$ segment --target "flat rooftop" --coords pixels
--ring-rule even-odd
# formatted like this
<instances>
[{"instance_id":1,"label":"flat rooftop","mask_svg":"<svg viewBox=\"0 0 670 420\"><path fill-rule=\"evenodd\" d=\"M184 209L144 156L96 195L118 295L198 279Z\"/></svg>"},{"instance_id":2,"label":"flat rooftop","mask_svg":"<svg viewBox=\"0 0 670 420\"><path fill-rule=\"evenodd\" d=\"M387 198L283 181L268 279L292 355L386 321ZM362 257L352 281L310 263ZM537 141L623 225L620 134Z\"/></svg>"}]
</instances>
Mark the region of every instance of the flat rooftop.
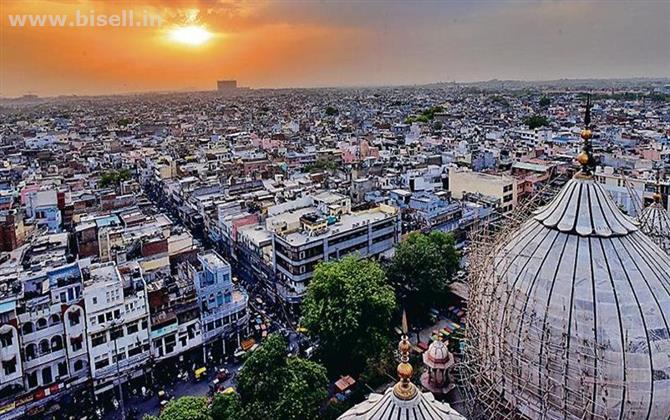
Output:
<instances>
[{"instance_id":1,"label":"flat rooftop","mask_svg":"<svg viewBox=\"0 0 670 420\"><path fill-rule=\"evenodd\" d=\"M223 258L213 251L208 251L198 256L203 261L209 266L213 268L222 268L227 266L228 264Z\"/></svg>"},{"instance_id":2,"label":"flat rooftop","mask_svg":"<svg viewBox=\"0 0 670 420\"><path fill-rule=\"evenodd\" d=\"M312 241L321 239L332 236L352 230L368 224L375 223L387 219L394 218L395 216L384 212L378 209L363 212L346 214L341 216L340 220L336 223L328 226L326 231L317 235L310 235L305 232L294 232L284 236L284 240L293 245L298 245Z\"/></svg>"}]
</instances>

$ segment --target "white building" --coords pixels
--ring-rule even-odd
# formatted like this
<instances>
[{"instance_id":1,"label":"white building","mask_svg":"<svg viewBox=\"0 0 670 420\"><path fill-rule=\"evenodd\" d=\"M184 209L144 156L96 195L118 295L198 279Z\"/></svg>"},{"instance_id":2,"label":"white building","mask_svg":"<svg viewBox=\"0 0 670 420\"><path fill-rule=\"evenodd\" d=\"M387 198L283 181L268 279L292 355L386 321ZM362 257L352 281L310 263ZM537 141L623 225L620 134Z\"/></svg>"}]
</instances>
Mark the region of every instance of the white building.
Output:
<instances>
[{"instance_id":1,"label":"white building","mask_svg":"<svg viewBox=\"0 0 670 420\"><path fill-rule=\"evenodd\" d=\"M149 333L149 314L144 282L140 273L134 273L124 279L114 263L93 264L85 275L84 292L86 309L87 339L91 364L91 371L96 393L101 393L111 388L116 382L117 375L123 382L129 377L141 376L144 372L142 366L148 362L150 354Z\"/></svg>"}]
</instances>

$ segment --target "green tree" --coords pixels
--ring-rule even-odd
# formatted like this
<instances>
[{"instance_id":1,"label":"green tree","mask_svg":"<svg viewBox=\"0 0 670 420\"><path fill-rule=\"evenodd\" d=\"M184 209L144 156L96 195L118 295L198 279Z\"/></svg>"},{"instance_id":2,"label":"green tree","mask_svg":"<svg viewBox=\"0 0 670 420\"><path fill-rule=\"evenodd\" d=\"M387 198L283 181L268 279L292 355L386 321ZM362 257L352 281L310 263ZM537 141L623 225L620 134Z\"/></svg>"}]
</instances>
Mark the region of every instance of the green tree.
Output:
<instances>
[{"instance_id":1,"label":"green tree","mask_svg":"<svg viewBox=\"0 0 670 420\"><path fill-rule=\"evenodd\" d=\"M202 397L184 396L169 402L160 415L160 420L212 420L206 398Z\"/></svg>"},{"instance_id":2,"label":"green tree","mask_svg":"<svg viewBox=\"0 0 670 420\"><path fill-rule=\"evenodd\" d=\"M326 115L329 116L334 116L338 114L339 113L337 109L331 106L328 106L325 110Z\"/></svg>"},{"instance_id":3,"label":"green tree","mask_svg":"<svg viewBox=\"0 0 670 420\"><path fill-rule=\"evenodd\" d=\"M531 129L539 128L540 127L549 125L549 122L547 117L540 115L536 115L538 114L526 117L523 119L523 123L529 127Z\"/></svg>"},{"instance_id":4,"label":"green tree","mask_svg":"<svg viewBox=\"0 0 670 420\"><path fill-rule=\"evenodd\" d=\"M539 101L540 108L541 107L547 107L549 106L551 102L550 98L546 96L542 96Z\"/></svg>"},{"instance_id":5,"label":"green tree","mask_svg":"<svg viewBox=\"0 0 670 420\"><path fill-rule=\"evenodd\" d=\"M331 373L358 373L387 345L391 318L396 302L393 288L388 284L385 273L377 262L350 256L337 261L318 264L315 270L313 278L308 286L306 296L302 305L303 325L309 330L311 337L319 339L320 345L318 351Z\"/></svg>"},{"instance_id":6,"label":"green tree","mask_svg":"<svg viewBox=\"0 0 670 420\"><path fill-rule=\"evenodd\" d=\"M241 402L238 394L234 393L228 394L217 393L214 397L211 406L211 416L213 420L235 420L241 418L242 409Z\"/></svg>"},{"instance_id":7,"label":"green tree","mask_svg":"<svg viewBox=\"0 0 670 420\"><path fill-rule=\"evenodd\" d=\"M115 170L105 172L101 175L101 179L98 185L102 188L104 188L112 186L116 187L122 182L131 178L132 174L129 169L124 169L120 171L113 171Z\"/></svg>"},{"instance_id":8,"label":"green tree","mask_svg":"<svg viewBox=\"0 0 670 420\"><path fill-rule=\"evenodd\" d=\"M245 362L238 376L238 390L242 400L243 414L240 418L257 419L273 418L291 420L313 419L317 417L319 408L327 396L328 379L324 367L315 362L298 358L287 358L287 344L283 337L273 334L264 342L262 346L252 353Z\"/></svg>"},{"instance_id":9,"label":"green tree","mask_svg":"<svg viewBox=\"0 0 670 420\"><path fill-rule=\"evenodd\" d=\"M452 235L435 231L429 234L417 233L410 234L407 239L397 246L394 257L387 269L388 278L396 288L404 305L412 318L424 323L429 317L428 308L435 306L439 306L444 302L453 274L459 269L459 257Z\"/></svg>"}]
</instances>

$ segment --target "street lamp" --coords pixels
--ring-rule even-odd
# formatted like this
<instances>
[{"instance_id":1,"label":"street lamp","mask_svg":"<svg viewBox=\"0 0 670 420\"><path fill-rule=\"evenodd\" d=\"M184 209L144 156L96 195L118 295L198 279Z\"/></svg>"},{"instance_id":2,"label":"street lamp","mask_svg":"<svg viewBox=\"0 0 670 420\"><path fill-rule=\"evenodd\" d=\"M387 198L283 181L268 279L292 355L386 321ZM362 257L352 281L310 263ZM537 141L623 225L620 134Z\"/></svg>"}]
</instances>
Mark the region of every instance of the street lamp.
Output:
<instances>
[{"instance_id":1,"label":"street lamp","mask_svg":"<svg viewBox=\"0 0 670 420\"><path fill-rule=\"evenodd\" d=\"M119 365L118 348L117 343L118 336L114 334L115 327L117 331L123 327L124 319L115 320L117 319L111 321L110 326L110 334L113 338L114 346L114 353L116 369L116 379L118 382L120 400L121 416L122 420L126 420L126 415L125 411L123 393L122 384Z\"/></svg>"}]
</instances>

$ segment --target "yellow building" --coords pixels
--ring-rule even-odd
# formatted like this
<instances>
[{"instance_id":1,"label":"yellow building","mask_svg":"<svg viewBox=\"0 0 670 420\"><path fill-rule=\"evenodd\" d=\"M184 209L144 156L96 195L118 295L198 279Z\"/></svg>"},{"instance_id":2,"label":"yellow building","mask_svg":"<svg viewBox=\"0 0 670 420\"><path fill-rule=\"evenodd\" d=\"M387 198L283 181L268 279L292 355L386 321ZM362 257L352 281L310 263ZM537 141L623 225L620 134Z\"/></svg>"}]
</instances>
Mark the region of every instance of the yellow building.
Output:
<instances>
[{"instance_id":1,"label":"yellow building","mask_svg":"<svg viewBox=\"0 0 670 420\"><path fill-rule=\"evenodd\" d=\"M516 179L512 177L503 175L494 175L476 172L463 168L450 168L449 173L449 190L453 198L461 200L466 193L480 194L500 200L500 207L503 213L507 213L513 210L517 204L517 186Z\"/></svg>"}]
</instances>

